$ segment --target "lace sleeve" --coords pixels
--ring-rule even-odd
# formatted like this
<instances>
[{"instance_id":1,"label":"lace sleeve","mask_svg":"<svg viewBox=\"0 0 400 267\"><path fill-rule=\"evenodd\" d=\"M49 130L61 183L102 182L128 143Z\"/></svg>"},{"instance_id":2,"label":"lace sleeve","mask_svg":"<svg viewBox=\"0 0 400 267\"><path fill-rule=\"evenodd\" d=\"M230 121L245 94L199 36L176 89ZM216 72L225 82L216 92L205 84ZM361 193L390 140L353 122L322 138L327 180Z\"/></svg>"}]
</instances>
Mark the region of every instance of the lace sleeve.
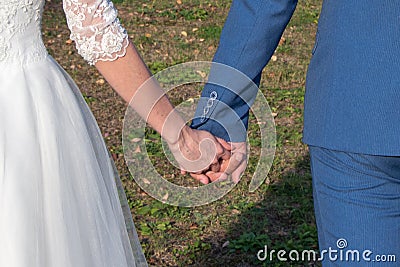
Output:
<instances>
[{"instance_id":1,"label":"lace sleeve","mask_svg":"<svg viewBox=\"0 0 400 267\"><path fill-rule=\"evenodd\" d=\"M90 65L94 65L98 61L112 61L125 55L127 47L129 43L128 36L125 29L121 25L117 17L117 11L110 0L63 0L63 7L66 15L68 26L71 31L71 39L75 41L78 52Z\"/></svg>"}]
</instances>

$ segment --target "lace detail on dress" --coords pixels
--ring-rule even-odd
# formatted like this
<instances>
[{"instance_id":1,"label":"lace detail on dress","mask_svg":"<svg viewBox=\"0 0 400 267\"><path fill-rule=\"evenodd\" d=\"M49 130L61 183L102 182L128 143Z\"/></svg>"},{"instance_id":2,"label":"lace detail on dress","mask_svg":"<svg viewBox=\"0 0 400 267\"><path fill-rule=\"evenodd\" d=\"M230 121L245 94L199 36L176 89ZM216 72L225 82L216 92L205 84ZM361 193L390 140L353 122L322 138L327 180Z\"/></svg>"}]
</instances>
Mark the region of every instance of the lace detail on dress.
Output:
<instances>
[{"instance_id":1,"label":"lace detail on dress","mask_svg":"<svg viewBox=\"0 0 400 267\"><path fill-rule=\"evenodd\" d=\"M121 25L117 17L117 11L114 7L112 2L108 0L64 0L63 5L67 20L68 25L71 31L71 39L76 42L76 46L80 55L92 66L99 60L104 61L112 61L125 55L127 47L129 43L126 31Z\"/></svg>"},{"instance_id":2,"label":"lace detail on dress","mask_svg":"<svg viewBox=\"0 0 400 267\"><path fill-rule=\"evenodd\" d=\"M40 30L40 22L44 1L38 0L12 0L1 3L0 8L0 62L15 63L21 63L23 64L39 60L47 56L47 52L42 42Z\"/></svg>"}]
</instances>

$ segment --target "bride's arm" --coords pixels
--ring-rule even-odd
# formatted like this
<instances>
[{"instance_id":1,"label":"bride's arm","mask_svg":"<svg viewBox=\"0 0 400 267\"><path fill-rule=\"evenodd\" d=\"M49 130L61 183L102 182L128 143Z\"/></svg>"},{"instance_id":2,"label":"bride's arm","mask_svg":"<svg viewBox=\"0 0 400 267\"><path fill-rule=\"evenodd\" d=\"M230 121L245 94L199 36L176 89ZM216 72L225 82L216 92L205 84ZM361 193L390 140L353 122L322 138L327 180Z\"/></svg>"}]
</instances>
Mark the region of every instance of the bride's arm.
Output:
<instances>
[{"instance_id":1,"label":"bride's arm","mask_svg":"<svg viewBox=\"0 0 400 267\"><path fill-rule=\"evenodd\" d=\"M109 83L138 113L143 118L145 118L152 128L159 132L168 143L176 159L183 169L193 172L201 171L208 168L211 161L216 164L219 157L227 158L229 154L212 135L205 131L200 131L194 130L187 126L184 121L174 108L155 79L148 80L151 75L134 46L130 43L127 48L125 56L119 58L113 61L98 61L95 65ZM205 142L202 151L204 156L201 156L200 149L200 143L207 138L210 142ZM208 182L207 178L203 177L204 183Z\"/></svg>"},{"instance_id":2,"label":"bride's arm","mask_svg":"<svg viewBox=\"0 0 400 267\"><path fill-rule=\"evenodd\" d=\"M168 142L173 143L177 142L178 136L172 134L177 131L171 130L163 129L164 124L169 114L175 118L168 123L173 125L176 129L180 129L184 127L185 123L181 117L175 112L173 112L174 108L158 84L154 79L148 80L152 77L150 72L135 48L133 44L129 43L124 56L112 61L96 61L95 66L106 79L107 81L118 94L137 111L142 118L146 119L147 123L159 133L163 132L163 136Z\"/></svg>"},{"instance_id":3,"label":"bride's arm","mask_svg":"<svg viewBox=\"0 0 400 267\"><path fill-rule=\"evenodd\" d=\"M215 163L219 157L227 158L229 154L212 135L204 131L196 131L185 125L185 121L173 110L173 106L155 80L148 82L138 91L141 85L152 76L134 46L129 40L125 29L121 26L117 17L117 12L110 0L64 0L63 4L71 34L71 38L75 41L78 51L91 65L95 65L117 93L129 103L157 131L163 136L169 144L177 160L185 170L198 171L208 168L208 164L212 161ZM200 143L207 138L210 142L205 146L208 151L201 156L202 160L194 162L188 162L185 158L192 160L199 158L201 154L199 148ZM210 155L214 149L214 155Z\"/></svg>"}]
</instances>

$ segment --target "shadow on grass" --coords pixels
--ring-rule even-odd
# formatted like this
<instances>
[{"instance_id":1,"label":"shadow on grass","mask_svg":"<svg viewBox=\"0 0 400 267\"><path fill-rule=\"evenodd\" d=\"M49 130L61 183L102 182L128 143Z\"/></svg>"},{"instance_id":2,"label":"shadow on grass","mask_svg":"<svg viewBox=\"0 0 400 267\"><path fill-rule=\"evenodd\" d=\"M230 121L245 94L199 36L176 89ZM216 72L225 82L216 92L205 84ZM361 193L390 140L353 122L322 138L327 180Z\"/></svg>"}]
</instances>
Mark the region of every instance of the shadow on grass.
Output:
<instances>
[{"instance_id":1,"label":"shadow on grass","mask_svg":"<svg viewBox=\"0 0 400 267\"><path fill-rule=\"evenodd\" d=\"M264 200L254 203L248 202L232 207L232 212L237 214L228 227L226 238L226 242L216 244L215 239L203 240L212 244L211 250L203 251L196 255L196 262L193 266L230 266L241 267L264 266L320 266L310 261L301 261L301 251L306 250L318 250L317 236L313 208L311 177L309 165L309 155L299 159L296 163L295 168L283 174L269 185L263 185L259 190L263 190ZM295 250L299 252L299 261L290 261L288 254L285 255L287 262L278 261L276 252L282 249L288 252ZM257 251L264 250L267 245L267 258L264 262L257 259ZM270 261L270 254L271 250L276 250ZM259 255L264 257L264 252Z\"/></svg>"}]
</instances>

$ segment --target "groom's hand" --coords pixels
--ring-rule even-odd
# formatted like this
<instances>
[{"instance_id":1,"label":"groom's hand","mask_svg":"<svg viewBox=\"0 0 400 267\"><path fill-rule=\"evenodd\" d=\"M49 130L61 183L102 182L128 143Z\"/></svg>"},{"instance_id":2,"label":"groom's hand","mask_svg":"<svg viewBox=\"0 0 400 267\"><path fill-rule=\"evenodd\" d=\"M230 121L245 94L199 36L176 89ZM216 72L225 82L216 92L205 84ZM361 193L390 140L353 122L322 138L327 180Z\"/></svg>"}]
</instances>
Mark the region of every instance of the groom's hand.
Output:
<instances>
[{"instance_id":1,"label":"groom's hand","mask_svg":"<svg viewBox=\"0 0 400 267\"><path fill-rule=\"evenodd\" d=\"M216 164L211 165L210 168L202 173L191 173L191 175L194 179L198 180L204 184L208 184L209 182L213 182L219 179L222 180L227 179L230 174L233 182L238 183L242 174L245 170L247 165L247 146L246 142L229 142L229 143L222 139L217 137L217 139L224 148L231 151L231 157L228 159L222 159Z\"/></svg>"}]
</instances>

